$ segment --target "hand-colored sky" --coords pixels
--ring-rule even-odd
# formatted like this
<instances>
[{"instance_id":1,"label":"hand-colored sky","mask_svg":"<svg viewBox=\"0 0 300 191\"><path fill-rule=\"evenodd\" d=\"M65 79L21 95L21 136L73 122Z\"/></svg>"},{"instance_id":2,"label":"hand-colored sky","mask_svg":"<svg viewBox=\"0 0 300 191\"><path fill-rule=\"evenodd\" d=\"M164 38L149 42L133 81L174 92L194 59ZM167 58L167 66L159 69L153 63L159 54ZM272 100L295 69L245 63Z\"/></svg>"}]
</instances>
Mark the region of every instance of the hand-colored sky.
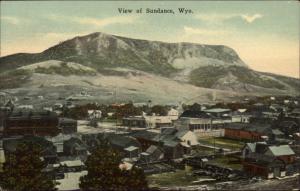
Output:
<instances>
[{"instance_id":1,"label":"hand-colored sky","mask_svg":"<svg viewBox=\"0 0 300 191\"><path fill-rule=\"evenodd\" d=\"M235 49L243 60L252 68L256 70L286 75L295 77L299 76L299 12L300 4L296 1L244 1L220 1L216 2L210 1L190 1L186 2L180 1L147 1L143 2L119 1L108 2L102 1L66 1L62 2L50 1L35 1L27 2L17 1L13 2L1 1L1 56L22 52L40 52L60 42L75 36L98 32L102 32L136 38L173 42L191 42L207 44L221 44L229 46ZM119 14L118 8L138 9L155 8L174 9L175 14ZM192 9L193 14L182 15L178 13L177 9L182 7Z\"/></svg>"}]
</instances>

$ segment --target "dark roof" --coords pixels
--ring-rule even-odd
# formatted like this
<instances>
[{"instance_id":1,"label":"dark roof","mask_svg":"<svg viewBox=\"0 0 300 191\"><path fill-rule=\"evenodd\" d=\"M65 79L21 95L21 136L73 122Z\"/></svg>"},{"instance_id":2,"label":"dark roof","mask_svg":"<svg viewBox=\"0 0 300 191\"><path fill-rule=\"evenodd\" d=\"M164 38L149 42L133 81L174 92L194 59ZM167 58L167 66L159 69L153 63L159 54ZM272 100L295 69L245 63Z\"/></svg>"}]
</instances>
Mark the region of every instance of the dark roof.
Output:
<instances>
[{"instance_id":1,"label":"dark roof","mask_svg":"<svg viewBox=\"0 0 300 191\"><path fill-rule=\"evenodd\" d=\"M77 121L73 119L67 118L59 118L59 123L70 124L70 123L75 124L76 123L77 125Z\"/></svg>"},{"instance_id":2,"label":"dark roof","mask_svg":"<svg viewBox=\"0 0 300 191\"><path fill-rule=\"evenodd\" d=\"M256 152L256 147L258 144L262 144L260 145L265 144L266 146L266 142L255 142L253 143L246 143L245 146L249 146L248 147L251 151L252 152Z\"/></svg>"},{"instance_id":3,"label":"dark roof","mask_svg":"<svg viewBox=\"0 0 300 191\"><path fill-rule=\"evenodd\" d=\"M19 137L4 139L3 142L3 146L4 150L10 152L14 152L16 149L19 143L26 142L31 142L35 144L35 145L39 145L42 149L43 150L42 154L49 154L55 152L55 147L52 142L49 141L42 137L34 136L25 136L23 137Z\"/></svg>"},{"instance_id":4,"label":"dark roof","mask_svg":"<svg viewBox=\"0 0 300 191\"><path fill-rule=\"evenodd\" d=\"M141 147L140 143L133 137L121 135L116 134L112 134L107 136L106 137L106 138L112 146L116 146L120 148L126 148L130 146Z\"/></svg>"},{"instance_id":5,"label":"dark roof","mask_svg":"<svg viewBox=\"0 0 300 191\"><path fill-rule=\"evenodd\" d=\"M138 121L143 121L146 119L142 116L132 116L128 117L124 117L123 120L127 120Z\"/></svg>"},{"instance_id":6,"label":"dark roof","mask_svg":"<svg viewBox=\"0 0 300 191\"><path fill-rule=\"evenodd\" d=\"M278 129L272 129L272 133L275 135L284 135L284 133Z\"/></svg>"},{"instance_id":7,"label":"dark roof","mask_svg":"<svg viewBox=\"0 0 300 191\"><path fill-rule=\"evenodd\" d=\"M224 113L231 112L231 110L230 109L218 108L213 108L204 110L206 113Z\"/></svg>"},{"instance_id":8,"label":"dark roof","mask_svg":"<svg viewBox=\"0 0 300 191\"><path fill-rule=\"evenodd\" d=\"M161 131L162 134L171 135L176 133L178 131L174 128L162 128L162 133Z\"/></svg>"},{"instance_id":9,"label":"dark roof","mask_svg":"<svg viewBox=\"0 0 300 191\"><path fill-rule=\"evenodd\" d=\"M180 117L184 117L197 118L211 118L211 116L206 113L202 111L195 111L191 110L187 110L183 112Z\"/></svg>"},{"instance_id":10,"label":"dark roof","mask_svg":"<svg viewBox=\"0 0 300 191\"><path fill-rule=\"evenodd\" d=\"M181 142L179 138L177 138L175 134L161 134L157 135L154 139L155 140L158 142L162 142L164 146L174 147L178 145Z\"/></svg>"},{"instance_id":11,"label":"dark roof","mask_svg":"<svg viewBox=\"0 0 300 191\"><path fill-rule=\"evenodd\" d=\"M159 159L159 158L163 153L162 149L159 148L159 147L152 145L145 151L150 155L151 158L155 160Z\"/></svg>"},{"instance_id":12,"label":"dark roof","mask_svg":"<svg viewBox=\"0 0 300 191\"><path fill-rule=\"evenodd\" d=\"M177 130L172 128L167 128L165 132L161 133L162 134L146 131L147 130L138 131L130 135L136 138L144 138L142 139L149 140L155 142L161 142L166 146L172 147L177 146L180 142L180 140L176 135Z\"/></svg>"},{"instance_id":13,"label":"dark roof","mask_svg":"<svg viewBox=\"0 0 300 191\"><path fill-rule=\"evenodd\" d=\"M63 142L63 143L65 146L74 147L76 145L83 145L84 143L78 138L73 137L71 138L70 139Z\"/></svg>"},{"instance_id":14,"label":"dark roof","mask_svg":"<svg viewBox=\"0 0 300 191\"><path fill-rule=\"evenodd\" d=\"M252 123L231 123L226 127L224 128L231 129L241 130L255 132L266 134L268 134L272 133L271 124Z\"/></svg>"},{"instance_id":15,"label":"dark roof","mask_svg":"<svg viewBox=\"0 0 300 191\"><path fill-rule=\"evenodd\" d=\"M35 110L15 110L17 111L13 111L8 117L8 119L13 120L23 119L34 118L57 118L57 114L54 112L47 111L43 110L39 111Z\"/></svg>"},{"instance_id":16,"label":"dark roof","mask_svg":"<svg viewBox=\"0 0 300 191\"><path fill-rule=\"evenodd\" d=\"M276 157L262 154L255 153L251 153L247 156L246 161L249 162L254 163L259 165L267 167L276 166L283 166L285 165L283 161L276 159Z\"/></svg>"},{"instance_id":17,"label":"dark roof","mask_svg":"<svg viewBox=\"0 0 300 191\"><path fill-rule=\"evenodd\" d=\"M299 114L300 112L300 108L295 108L292 112L292 113L296 113Z\"/></svg>"},{"instance_id":18,"label":"dark roof","mask_svg":"<svg viewBox=\"0 0 300 191\"><path fill-rule=\"evenodd\" d=\"M286 128L290 128L294 126L297 126L297 123L293 121L283 121L279 123L279 127Z\"/></svg>"},{"instance_id":19,"label":"dark roof","mask_svg":"<svg viewBox=\"0 0 300 191\"><path fill-rule=\"evenodd\" d=\"M158 135L158 133L152 132L145 130L141 130L133 132L129 135L136 138L141 138L147 140L154 140L152 139Z\"/></svg>"},{"instance_id":20,"label":"dark roof","mask_svg":"<svg viewBox=\"0 0 300 191\"><path fill-rule=\"evenodd\" d=\"M295 152L296 156L300 156L300 145L292 145L290 146L293 151Z\"/></svg>"},{"instance_id":21,"label":"dark roof","mask_svg":"<svg viewBox=\"0 0 300 191\"><path fill-rule=\"evenodd\" d=\"M184 135L190 131L189 129L181 129L177 132L176 133L176 137L180 138L184 136Z\"/></svg>"}]
</instances>

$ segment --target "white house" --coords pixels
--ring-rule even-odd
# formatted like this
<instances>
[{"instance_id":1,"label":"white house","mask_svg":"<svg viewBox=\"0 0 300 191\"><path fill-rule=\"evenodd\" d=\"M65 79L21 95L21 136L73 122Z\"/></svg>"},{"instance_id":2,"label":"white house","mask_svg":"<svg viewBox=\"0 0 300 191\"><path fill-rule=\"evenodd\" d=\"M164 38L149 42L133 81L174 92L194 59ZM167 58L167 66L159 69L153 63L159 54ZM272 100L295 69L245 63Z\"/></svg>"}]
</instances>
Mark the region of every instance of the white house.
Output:
<instances>
[{"instance_id":1,"label":"white house","mask_svg":"<svg viewBox=\"0 0 300 191\"><path fill-rule=\"evenodd\" d=\"M172 108L168 111L167 116L170 116L168 117L172 120L177 120L179 117L179 112L175 109Z\"/></svg>"},{"instance_id":2,"label":"white house","mask_svg":"<svg viewBox=\"0 0 300 191\"><path fill-rule=\"evenodd\" d=\"M153 115L151 116L144 116L146 124L146 127L149 128L157 128L161 127L168 126L172 125L172 121L170 117L168 116L159 116Z\"/></svg>"},{"instance_id":3,"label":"white house","mask_svg":"<svg viewBox=\"0 0 300 191\"><path fill-rule=\"evenodd\" d=\"M183 143L189 146L199 145L198 140L197 135L193 132L189 130L181 130L176 133L176 137L178 137L182 142Z\"/></svg>"},{"instance_id":4,"label":"white house","mask_svg":"<svg viewBox=\"0 0 300 191\"><path fill-rule=\"evenodd\" d=\"M102 114L101 110L88 110L88 115L90 119L100 119L102 115Z\"/></svg>"}]
</instances>

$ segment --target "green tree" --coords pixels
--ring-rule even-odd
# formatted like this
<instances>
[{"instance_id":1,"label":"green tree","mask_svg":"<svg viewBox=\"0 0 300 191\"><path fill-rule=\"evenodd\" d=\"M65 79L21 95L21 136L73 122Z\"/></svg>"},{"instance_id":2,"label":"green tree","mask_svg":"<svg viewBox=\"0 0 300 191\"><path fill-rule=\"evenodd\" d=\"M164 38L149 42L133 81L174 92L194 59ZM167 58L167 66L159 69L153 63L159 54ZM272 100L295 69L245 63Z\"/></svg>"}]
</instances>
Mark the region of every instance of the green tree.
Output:
<instances>
[{"instance_id":1,"label":"green tree","mask_svg":"<svg viewBox=\"0 0 300 191\"><path fill-rule=\"evenodd\" d=\"M119 167L121 163L121 154L117 151L111 148L110 148L108 144L104 143L94 150L87 160L86 163L88 174L80 178L80 188L85 191L102 190L145 190L148 188L146 179L143 171L135 167L130 170L126 170Z\"/></svg>"},{"instance_id":2,"label":"green tree","mask_svg":"<svg viewBox=\"0 0 300 191\"><path fill-rule=\"evenodd\" d=\"M164 106L160 105L156 105L151 108L151 113L155 113L156 115L165 116L166 116L168 112L168 108Z\"/></svg>"},{"instance_id":3,"label":"green tree","mask_svg":"<svg viewBox=\"0 0 300 191\"><path fill-rule=\"evenodd\" d=\"M17 146L16 151L12 153L7 157L7 161L5 162L3 171L0 175L0 185L3 189L7 190L20 191L34 191L38 190L43 191L52 191L57 190L55 187L56 183L47 176L41 171L46 167L46 163L41 159L41 147L37 145L33 144L33 142L22 142Z\"/></svg>"}]
</instances>

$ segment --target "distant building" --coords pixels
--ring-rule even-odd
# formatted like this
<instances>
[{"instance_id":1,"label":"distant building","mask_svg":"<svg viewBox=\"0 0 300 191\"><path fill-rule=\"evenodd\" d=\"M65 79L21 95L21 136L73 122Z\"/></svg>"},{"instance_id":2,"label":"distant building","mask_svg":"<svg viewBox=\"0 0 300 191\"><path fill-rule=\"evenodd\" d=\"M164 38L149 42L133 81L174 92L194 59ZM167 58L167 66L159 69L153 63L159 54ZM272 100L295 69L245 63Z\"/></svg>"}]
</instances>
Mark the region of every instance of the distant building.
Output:
<instances>
[{"instance_id":1,"label":"distant building","mask_svg":"<svg viewBox=\"0 0 300 191\"><path fill-rule=\"evenodd\" d=\"M211 108L213 109L208 109L204 110L204 112L213 116L217 117L230 116L231 112L231 110L230 109L218 108Z\"/></svg>"},{"instance_id":2,"label":"distant building","mask_svg":"<svg viewBox=\"0 0 300 191\"><path fill-rule=\"evenodd\" d=\"M244 171L253 176L261 176L265 178L269 178L280 177L285 176L286 171L284 162L274 157L270 156L261 155L253 153L247 158L242 162Z\"/></svg>"},{"instance_id":3,"label":"distant building","mask_svg":"<svg viewBox=\"0 0 300 191\"><path fill-rule=\"evenodd\" d=\"M163 150L159 147L154 145L151 145L145 152L141 153L140 160L140 161L145 162L147 163L152 162L160 161L164 159L164 154Z\"/></svg>"},{"instance_id":4,"label":"distant building","mask_svg":"<svg viewBox=\"0 0 300 191\"><path fill-rule=\"evenodd\" d=\"M139 155L141 151L141 145L137 140L136 138L129 136L114 134L108 134L104 135L104 137L110 144L113 148L118 150L125 155L123 156L125 157L134 158L139 156Z\"/></svg>"},{"instance_id":5,"label":"distant building","mask_svg":"<svg viewBox=\"0 0 300 191\"><path fill-rule=\"evenodd\" d=\"M76 133L77 131L77 121L72 119L66 118L59 118L59 125L58 125L61 130L62 133L65 134L69 134Z\"/></svg>"},{"instance_id":6,"label":"distant building","mask_svg":"<svg viewBox=\"0 0 300 191\"><path fill-rule=\"evenodd\" d=\"M71 156L85 158L87 157L87 146L78 138L73 137L63 142L63 146L64 154L67 156Z\"/></svg>"},{"instance_id":7,"label":"distant building","mask_svg":"<svg viewBox=\"0 0 300 191\"><path fill-rule=\"evenodd\" d=\"M59 168L64 172L81 172L84 168L84 163L79 159L75 159L73 160L65 160L60 162L59 165L60 165Z\"/></svg>"},{"instance_id":8,"label":"distant building","mask_svg":"<svg viewBox=\"0 0 300 191\"><path fill-rule=\"evenodd\" d=\"M179 114L178 110L172 108L167 112L167 116L173 121L178 119L179 118Z\"/></svg>"},{"instance_id":9,"label":"distant building","mask_svg":"<svg viewBox=\"0 0 300 191\"><path fill-rule=\"evenodd\" d=\"M289 145L267 145L266 142L256 142L254 143L246 143L242 150L242 156L243 162L242 162L244 170L248 173L255 176L262 176L266 178L282 177L286 175L287 167L294 163L296 158L295 152L291 148Z\"/></svg>"},{"instance_id":10,"label":"distant building","mask_svg":"<svg viewBox=\"0 0 300 191\"><path fill-rule=\"evenodd\" d=\"M159 116L155 115L149 116L147 115L142 117L146 118L145 119L146 123L146 127L149 128L156 128L167 127L172 125L172 119L176 118L173 116Z\"/></svg>"},{"instance_id":11,"label":"distant building","mask_svg":"<svg viewBox=\"0 0 300 191\"><path fill-rule=\"evenodd\" d=\"M56 162L57 160L56 148L55 147L51 142L47 140L43 137L33 136L14 136L16 137L3 138L3 149L5 153L5 155L9 155L11 153L15 152L19 143L26 142L31 142L35 144L40 146L42 150L41 155L46 162L52 164Z\"/></svg>"},{"instance_id":12,"label":"distant building","mask_svg":"<svg viewBox=\"0 0 300 191\"><path fill-rule=\"evenodd\" d=\"M188 129L195 133L198 137L213 136L224 136L224 124L223 120L221 120L206 113L202 111L197 111L187 110L182 113L182 114L179 119L175 122L175 127L178 129Z\"/></svg>"},{"instance_id":13,"label":"distant building","mask_svg":"<svg viewBox=\"0 0 300 191\"><path fill-rule=\"evenodd\" d=\"M146 121L144 117L140 116L134 116L130 117L126 117L122 119L122 125L127 127L134 128L146 128Z\"/></svg>"},{"instance_id":14,"label":"distant building","mask_svg":"<svg viewBox=\"0 0 300 191\"><path fill-rule=\"evenodd\" d=\"M232 123L225 127L225 132L224 136L228 138L239 140L246 140L259 141L264 140L263 137L264 136L270 138L272 138L272 132L271 125L267 124L257 124L259 123L254 124L250 123L251 124L243 123Z\"/></svg>"},{"instance_id":15,"label":"distant building","mask_svg":"<svg viewBox=\"0 0 300 191\"><path fill-rule=\"evenodd\" d=\"M135 137L141 144L142 146L142 150L145 151L154 145L154 146L158 147L163 151L165 160L166 159L171 159L182 158L184 154L189 154L191 150L192 147L198 144L197 138L195 134L191 131L187 130L178 130L174 128L163 128L161 129L161 133L156 133L145 130L135 132L131 133L131 136Z\"/></svg>"},{"instance_id":16,"label":"distant building","mask_svg":"<svg viewBox=\"0 0 300 191\"><path fill-rule=\"evenodd\" d=\"M238 110L234 112L233 111L231 116L232 118L232 123L248 123L250 122L251 114L246 110L248 109L238 109Z\"/></svg>"},{"instance_id":17,"label":"distant building","mask_svg":"<svg viewBox=\"0 0 300 191\"><path fill-rule=\"evenodd\" d=\"M102 114L101 110L88 110L88 115L89 119L101 119L102 115Z\"/></svg>"},{"instance_id":18,"label":"distant building","mask_svg":"<svg viewBox=\"0 0 300 191\"><path fill-rule=\"evenodd\" d=\"M68 135L64 134L60 133L60 134L54 137L46 137L47 140L51 142L52 142L56 149L56 152L58 156L63 156L64 154L64 141L66 141L70 139L75 136L75 137L77 136L70 134L66 134Z\"/></svg>"},{"instance_id":19,"label":"distant building","mask_svg":"<svg viewBox=\"0 0 300 191\"><path fill-rule=\"evenodd\" d=\"M4 132L3 132L5 136L24 135L30 135L49 136L53 136L57 135L60 131L58 127L58 117L55 112L45 111L15 111L5 118L4 123Z\"/></svg>"},{"instance_id":20,"label":"distant building","mask_svg":"<svg viewBox=\"0 0 300 191\"><path fill-rule=\"evenodd\" d=\"M34 109L33 105L19 105L18 104L17 109L27 109L31 110Z\"/></svg>"},{"instance_id":21,"label":"distant building","mask_svg":"<svg viewBox=\"0 0 300 191\"><path fill-rule=\"evenodd\" d=\"M291 135L295 133L300 132L300 127L298 123L291 119L285 119L281 121L277 124L276 124L277 126L286 136Z\"/></svg>"},{"instance_id":22,"label":"distant building","mask_svg":"<svg viewBox=\"0 0 300 191\"><path fill-rule=\"evenodd\" d=\"M269 146L264 154L269 156L276 157L276 158L285 162L285 164L289 164L294 162L296 157L295 153L291 148L289 145L272 145L274 146Z\"/></svg>"},{"instance_id":23,"label":"distant building","mask_svg":"<svg viewBox=\"0 0 300 191\"><path fill-rule=\"evenodd\" d=\"M144 115L142 116L134 116L126 117L122 119L122 125L127 127L136 128L157 128L171 126L173 122L172 121L172 117L174 118L174 116L159 116L154 115L152 116Z\"/></svg>"}]
</instances>

